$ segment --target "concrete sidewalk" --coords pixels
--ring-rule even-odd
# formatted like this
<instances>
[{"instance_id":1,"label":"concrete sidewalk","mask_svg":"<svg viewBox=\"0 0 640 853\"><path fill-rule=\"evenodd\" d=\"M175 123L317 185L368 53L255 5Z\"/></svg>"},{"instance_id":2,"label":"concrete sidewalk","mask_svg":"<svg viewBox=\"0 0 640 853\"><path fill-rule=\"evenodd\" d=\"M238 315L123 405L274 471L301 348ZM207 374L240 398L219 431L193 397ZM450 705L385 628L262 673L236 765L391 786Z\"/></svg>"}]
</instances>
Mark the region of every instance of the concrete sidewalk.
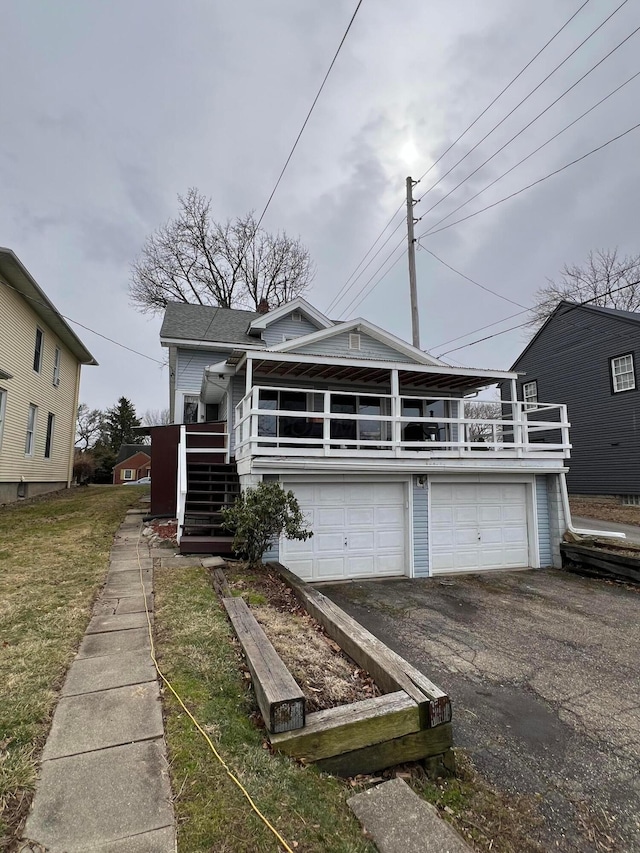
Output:
<instances>
[{"instance_id":1,"label":"concrete sidewalk","mask_svg":"<svg viewBox=\"0 0 640 853\"><path fill-rule=\"evenodd\" d=\"M147 544L140 544L144 591L141 587L136 545L141 527L142 512L129 511L114 541L106 584L94 608L93 616L76 657L69 670L42 757L41 770L21 849L54 853L90 853L173 853L177 848L158 682L151 658L144 595L151 614L153 609L153 569Z\"/></svg>"}]
</instances>

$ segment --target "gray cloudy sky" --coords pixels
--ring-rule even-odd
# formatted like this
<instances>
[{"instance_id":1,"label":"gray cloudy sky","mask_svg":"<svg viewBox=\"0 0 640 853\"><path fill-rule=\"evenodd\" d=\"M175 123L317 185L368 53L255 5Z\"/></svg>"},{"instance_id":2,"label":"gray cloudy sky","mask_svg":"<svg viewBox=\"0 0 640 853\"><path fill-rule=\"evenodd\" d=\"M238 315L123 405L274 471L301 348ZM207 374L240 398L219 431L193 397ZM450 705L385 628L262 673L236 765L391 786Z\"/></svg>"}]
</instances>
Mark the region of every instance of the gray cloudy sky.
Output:
<instances>
[{"instance_id":1,"label":"gray cloudy sky","mask_svg":"<svg viewBox=\"0 0 640 853\"><path fill-rule=\"evenodd\" d=\"M62 313L162 361L158 335L161 319L137 313L128 302L129 266L148 234L177 211L176 195L194 185L213 200L213 213L220 219L262 209L354 9L356 0L108 0L4 0L2 7L3 55L0 94L4 117L0 143L0 244L13 248ZM265 228L298 234L310 249L318 269L308 299L325 311L403 198L405 175L419 176L581 4L581 0L365 0L304 135L264 221ZM576 166L508 202L423 241L440 257L476 280L527 306L536 290L566 262L581 261L591 248L619 246L621 252L638 252L639 132L635 132ZM419 234L640 69L639 33L417 226ZM516 312L517 308L472 286L422 251L418 253L422 346L439 354L445 341ZM457 169L415 209L423 213L640 24L639 2L629 0L611 20ZM639 122L640 77L460 212L461 216L520 188ZM140 411L168 405L168 371L75 327L101 366L84 369L81 398L91 406L106 407L124 393ZM419 196L620 4L620 0L591 0L561 35L415 191ZM406 261L403 257L375 291L345 316L363 316L408 340L411 336ZM524 344L523 332L516 331L452 354L458 363L506 369ZM403 233L402 229L331 315L339 316Z\"/></svg>"}]
</instances>

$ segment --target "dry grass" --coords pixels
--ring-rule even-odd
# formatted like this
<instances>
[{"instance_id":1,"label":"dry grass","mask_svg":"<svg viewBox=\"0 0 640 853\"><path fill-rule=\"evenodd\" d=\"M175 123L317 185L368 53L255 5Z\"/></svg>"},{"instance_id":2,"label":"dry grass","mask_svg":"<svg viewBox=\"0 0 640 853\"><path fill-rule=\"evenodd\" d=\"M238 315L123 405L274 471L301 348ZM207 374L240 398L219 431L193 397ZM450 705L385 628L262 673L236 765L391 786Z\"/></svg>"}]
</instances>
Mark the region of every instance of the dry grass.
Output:
<instances>
[{"instance_id":1,"label":"dry grass","mask_svg":"<svg viewBox=\"0 0 640 853\"><path fill-rule=\"evenodd\" d=\"M593 519L640 526L640 506L624 506L613 499L604 499L596 497L570 497L570 504L572 515Z\"/></svg>"},{"instance_id":2,"label":"dry grass","mask_svg":"<svg viewBox=\"0 0 640 853\"><path fill-rule=\"evenodd\" d=\"M90 617L91 607L108 568L108 557L114 534L128 507L140 500L140 490L108 487L93 487L61 493L29 504L13 504L0 508L0 681L2 688L0 707L0 849L9 848L27 810L36 778L37 761L46 737L62 680L83 635Z\"/></svg>"},{"instance_id":3,"label":"dry grass","mask_svg":"<svg viewBox=\"0 0 640 853\"><path fill-rule=\"evenodd\" d=\"M258 806L293 848L306 853L374 853L345 802L355 789L343 782L271 753L262 730L256 724L257 713L253 695L242 673L243 666L238 649L232 641L231 630L205 569L194 567L155 570L156 643L161 667L194 715L213 738L219 750L257 802ZM187 853L271 853L279 849L274 837L255 815L236 786L228 778L208 746L170 694L163 693L166 732L177 821L179 850Z\"/></svg>"}]
</instances>

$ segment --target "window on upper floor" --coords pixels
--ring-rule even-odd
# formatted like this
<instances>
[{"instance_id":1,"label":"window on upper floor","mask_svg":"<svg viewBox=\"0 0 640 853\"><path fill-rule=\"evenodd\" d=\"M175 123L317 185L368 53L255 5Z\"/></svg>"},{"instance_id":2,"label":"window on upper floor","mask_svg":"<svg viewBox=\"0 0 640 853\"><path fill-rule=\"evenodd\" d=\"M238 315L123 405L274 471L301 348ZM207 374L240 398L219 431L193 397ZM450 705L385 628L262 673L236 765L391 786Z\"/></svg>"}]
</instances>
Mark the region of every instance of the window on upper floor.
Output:
<instances>
[{"instance_id":1,"label":"window on upper floor","mask_svg":"<svg viewBox=\"0 0 640 853\"><path fill-rule=\"evenodd\" d=\"M634 362L633 354L629 353L610 359L612 382L612 387L613 393L636 389Z\"/></svg>"},{"instance_id":2,"label":"window on upper floor","mask_svg":"<svg viewBox=\"0 0 640 853\"><path fill-rule=\"evenodd\" d=\"M38 407L30 403L28 413L26 436L25 441L25 456L33 456L35 441L35 435Z\"/></svg>"},{"instance_id":3,"label":"window on upper floor","mask_svg":"<svg viewBox=\"0 0 640 853\"><path fill-rule=\"evenodd\" d=\"M535 409L538 401L538 396L537 381L523 382L522 389L523 400L525 404L525 410L530 409Z\"/></svg>"},{"instance_id":4,"label":"window on upper floor","mask_svg":"<svg viewBox=\"0 0 640 853\"><path fill-rule=\"evenodd\" d=\"M48 412L47 424L44 456L47 460L51 458L53 438L54 431L55 417L54 413Z\"/></svg>"},{"instance_id":5,"label":"window on upper floor","mask_svg":"<svg viewBox=\"0 0 640 853\"><path fill-rule=\"evenodd\" d=\"M5 417L7 393L5 389L0 388L0 449L2 445L3 428Z\"/></svg>"},{"instance_id":6,"label":"window on upper floor","mask_svg":"<svg viewBox=\"0 0 640 853\"><path fill-rule=\"evenodd\" d=\"M60 373L61 351L58 347L56 347L54 356L53 379L53 384L56 388L60 382Z\"/></svg>"},{"instance_id":7,"label":"window on upper floor","mask_svg":"<svg viewBox=\"0 0 640 853\"><path fill-rule=\"evenodd\" d=\"M33 367L34 371L40 373L42 366L43 354L44 334L42 330L37 327L36 331L34 352Z\"/></svg>"}]
</instances>

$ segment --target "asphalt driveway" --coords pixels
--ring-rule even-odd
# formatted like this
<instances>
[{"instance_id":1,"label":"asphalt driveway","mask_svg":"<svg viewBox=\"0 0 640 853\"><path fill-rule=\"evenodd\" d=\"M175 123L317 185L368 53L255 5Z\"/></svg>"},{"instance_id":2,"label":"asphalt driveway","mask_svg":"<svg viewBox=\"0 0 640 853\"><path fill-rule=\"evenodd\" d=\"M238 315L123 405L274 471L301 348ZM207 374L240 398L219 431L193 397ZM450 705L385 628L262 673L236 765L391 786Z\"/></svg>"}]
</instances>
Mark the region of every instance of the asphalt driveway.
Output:
<instances>
[{"instance_id":1,"label":"asphalt driveway","mask_svg":"<svg viewBox=\"0 0 640 853\"><path fill-rule=\"evenodd\" d=\"M550 569L423 580L392 580L323 585L321 591L447 691L452 698L455 744L467 750L481 774L493 785L513 793L530 795L538 802L543 821L537 841L547 850L580 851L640 851L640 591Z\"/></svg>"}]
</instances>

